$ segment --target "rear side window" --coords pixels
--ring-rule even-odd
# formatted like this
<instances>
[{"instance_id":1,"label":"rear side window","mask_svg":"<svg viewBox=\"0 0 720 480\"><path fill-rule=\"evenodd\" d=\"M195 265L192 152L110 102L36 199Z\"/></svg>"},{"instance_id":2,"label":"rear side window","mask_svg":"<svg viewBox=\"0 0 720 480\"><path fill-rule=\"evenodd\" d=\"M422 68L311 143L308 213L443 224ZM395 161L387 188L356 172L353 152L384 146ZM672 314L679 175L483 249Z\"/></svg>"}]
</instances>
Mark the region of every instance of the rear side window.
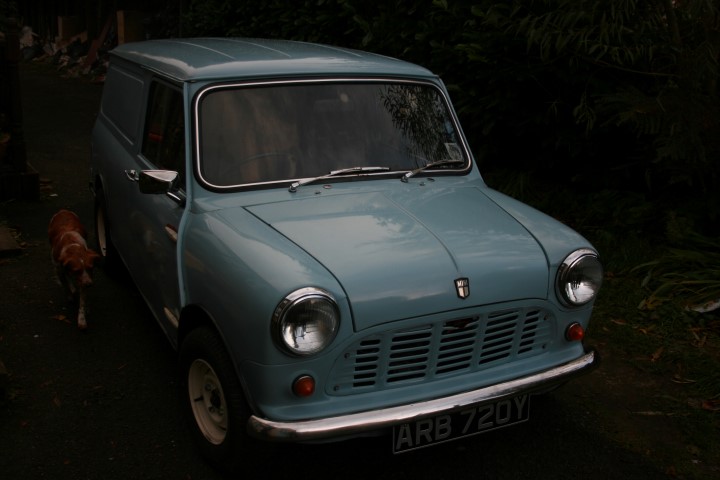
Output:
<instances>
[{"instance_id":1,"label":"rear side window","mask_svg":"<svg viewBox=\"0 0 720 480\"><path fill-rule=\"evenodd\" d=\"M141 153L159 169L177 171L180 176L180 185L184 185L185 175L185 140L184 117L182 97L180 90L160 82L153 82L150 87L147 115Z\"/></svg>"},{"instance_id":2,"label":"rear side window","mask_svg":"<svg viewBox=\"0 0 720 480\"><path fill-rule=\"evenodd\" d=\"M141 114L143 87L143 81L129 72L116 66L111 65L108 70L104 88L101 108L104 116L108 118L121 134L131 143L135 144Z\"/></svg>"}]
</instances>

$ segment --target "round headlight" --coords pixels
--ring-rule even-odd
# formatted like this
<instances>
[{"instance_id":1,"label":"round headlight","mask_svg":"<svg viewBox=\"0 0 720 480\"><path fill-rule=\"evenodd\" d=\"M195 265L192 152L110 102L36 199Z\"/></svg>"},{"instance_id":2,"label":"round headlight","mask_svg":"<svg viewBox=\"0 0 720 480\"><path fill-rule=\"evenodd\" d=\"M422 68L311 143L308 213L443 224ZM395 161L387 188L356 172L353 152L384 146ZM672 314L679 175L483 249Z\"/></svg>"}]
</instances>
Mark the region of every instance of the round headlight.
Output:
<instances>
[{"instance_id":1,"label":"round headlight","mask_svg":"<svg viewBox=\"0 0 720 480\"><path fill-rule=\"evenodd\" d=\"M285 297L276 308L272 320L272 331L275 342L284 351L292 355L301 356L311 355L320 352L330 344L337 333L339 324L339 313L336 303L331 295L326 291L315 288L304 288L291 293Z\"/></svg>"},{"instance_id":2,"label":"round headlight","mask_svg":"<svg viewBox=\"0 0 720 480\"><path fill-rule=\"evenodd\" d=\"M593 300L596 296L602 283L603 275L603 269L596 253L589 249L579 249L568 255L558 269L556 288L560 299L565 306L581 306Z\"/></svg>"}]
</instances>

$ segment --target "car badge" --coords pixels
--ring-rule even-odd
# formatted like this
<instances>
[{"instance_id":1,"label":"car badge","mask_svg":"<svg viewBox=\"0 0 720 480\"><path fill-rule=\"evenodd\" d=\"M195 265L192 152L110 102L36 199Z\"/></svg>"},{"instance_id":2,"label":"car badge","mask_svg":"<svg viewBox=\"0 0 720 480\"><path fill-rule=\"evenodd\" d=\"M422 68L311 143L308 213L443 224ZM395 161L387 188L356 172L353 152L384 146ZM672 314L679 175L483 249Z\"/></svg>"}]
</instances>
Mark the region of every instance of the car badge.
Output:
<instances>
[{"instance_id":1,"label":"car badge","mask_svg":"<svg viewBox=\"0 0 720 480\"><path fill-rule=\"evenodd\" d=\"M455 285L458 297L465 300L469 295L469 278L460 278L455 280Z\"/></svg>"}]
</instances>

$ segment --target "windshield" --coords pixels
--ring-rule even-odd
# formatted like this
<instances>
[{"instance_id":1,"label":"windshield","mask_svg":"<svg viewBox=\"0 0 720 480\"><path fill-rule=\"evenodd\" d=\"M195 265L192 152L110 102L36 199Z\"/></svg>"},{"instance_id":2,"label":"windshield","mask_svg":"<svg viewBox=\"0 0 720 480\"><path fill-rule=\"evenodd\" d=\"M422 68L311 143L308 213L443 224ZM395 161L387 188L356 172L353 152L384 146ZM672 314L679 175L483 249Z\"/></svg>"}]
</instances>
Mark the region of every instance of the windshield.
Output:
<instances>
[{"instance_id":1,"label":"windshield","mask_svg":"<svg viewBox=\"0 0 720 480\"><path fill-rule=\"evenodd\" d=\"M431 168L461 170L467 167L467 160L449 110L438 89L428 85L403 83L294 83L259 86L236 86L211 89L200 98L197 115L198 135L197 155L200 175L206 183L218 187L319 177L344 168L372 167L384 172L409 171L432 163L448 161Z\"/></svg>"}]
</instances>

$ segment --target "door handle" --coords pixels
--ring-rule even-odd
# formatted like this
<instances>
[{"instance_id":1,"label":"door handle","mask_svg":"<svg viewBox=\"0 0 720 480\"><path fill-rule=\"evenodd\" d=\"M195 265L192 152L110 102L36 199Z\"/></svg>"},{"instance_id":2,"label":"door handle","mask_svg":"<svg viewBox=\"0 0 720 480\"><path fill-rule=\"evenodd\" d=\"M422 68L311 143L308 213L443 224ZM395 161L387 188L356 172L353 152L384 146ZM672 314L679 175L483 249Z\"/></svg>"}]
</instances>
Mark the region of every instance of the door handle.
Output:
<instances>
[{"instance_id":1,"label":"door handle","mask_svg":"<svg viewBox=\"0 0 720 480\"><path fill-rule=\"evenodd\" d=\"M132 169L128 170L125 170L124 172L128 180L135 182L139 181L139 174L136 170Z\"/></svg>"}]
</instances>

